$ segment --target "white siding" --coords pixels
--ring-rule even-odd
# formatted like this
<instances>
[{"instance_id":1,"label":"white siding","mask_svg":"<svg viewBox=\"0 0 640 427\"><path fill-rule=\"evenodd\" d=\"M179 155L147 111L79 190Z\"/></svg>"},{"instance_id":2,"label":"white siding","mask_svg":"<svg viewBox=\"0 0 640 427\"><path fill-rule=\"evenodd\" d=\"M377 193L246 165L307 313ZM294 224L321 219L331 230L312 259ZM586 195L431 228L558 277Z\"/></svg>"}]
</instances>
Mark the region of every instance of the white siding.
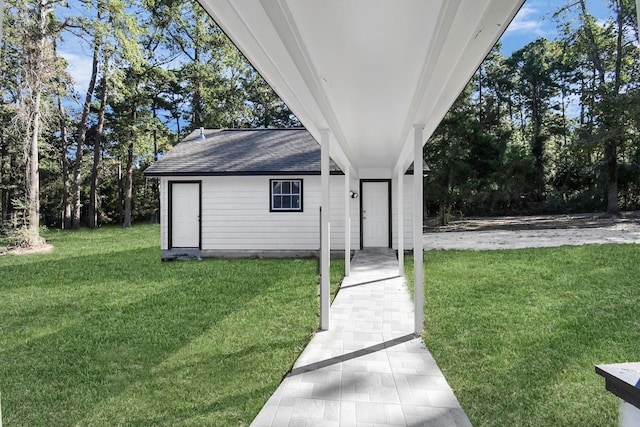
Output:
<instances>
[{"instance_id":1,"label":"white siding","mask_svg":"<svg viewBox=\"0 0 640 427\"><path fill-rule=\"evenodd\" d=\"M161 249L168 250L168 182L184 180L191 181L202 180L202 250L317 250L319 246L319 210L321 193L319 176L255 176L251 177L237 176L211 177L160 178L161 226ZM286 179L290 178L303 179L303 212L269 212L269 180L274 178ZM331 249L342 250L344 242L343 190L344 186L344 175L331 176L331 206L332 210L331 235ZM412 176L404 176L404 250L412 249L413 229ZM360 249L360 198L350 199L351 217L351 249ZM397 187L395 179L392 184L392 247L397 250L397 212L396 201ZM353 177L350 190L358 192L358 179Z\"/></svg>"},{"instance_id":2,"label":"white siding","mask_svg":"<svg viewBox=\"0 0 640 427\"><path fill-rule=\"evenodd\" d=\"M319 209L321 196L319 176L227 176L223 177L190 177L183 180L202 180L202 250L256 251L281 250L319 250ZM269 179L303 179L303 212L270 212ZM335 250L343 250L344 240L344 199L343 195L344 175L331 176L331 248ZM169 178L161 178L161 249L168 249L168 212L167 208L168 196L168 180L176 181L181 179ZM352 248L357 249L359 244L358 209L357 198L352 203Z\"/></svg>"}]
</instances>

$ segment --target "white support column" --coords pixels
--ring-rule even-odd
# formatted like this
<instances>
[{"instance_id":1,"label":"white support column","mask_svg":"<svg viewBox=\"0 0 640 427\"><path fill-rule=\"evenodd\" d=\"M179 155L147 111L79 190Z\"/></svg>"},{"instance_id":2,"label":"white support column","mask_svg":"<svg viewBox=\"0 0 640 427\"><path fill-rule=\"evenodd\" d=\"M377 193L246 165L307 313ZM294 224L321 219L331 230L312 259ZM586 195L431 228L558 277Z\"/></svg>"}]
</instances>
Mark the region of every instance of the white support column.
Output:
<instances>
[{"instance_id":1,"label":"white support column","mask_svg":"<svg viewBox=\"0 0 640 427\"><path fill-rule=\"evenodd\" d=\"M329 130L321 130L321 190L322 194L321 199L321 235L320 254L321 272L320 295L320 330L329 330L330 321L329 317L330 299L330 214L330 155L330 135Z\"/></svg>"},{"instance_id":2,"label":"white support column","mask_svg":"<svg viewBox=\"0 0 640 427\"><path fill-rule=\"evenodd\" d=\"M397 207L397 242L398 258L399 270L398 275L402 277L404 276L404 184L404 173L401 167L399 168L397 174L397 195L396 199Z\"/></svg>"},{"instance_id":3,"label":"white support column","mask_svg":"<svg viewBox=\"0 0 640 427\"><path fill-rule=\"evenodd\" d=\"M350 170L349 167L345 167L344 188L344 224L345 222L344 231L345 235L344 236L345 251L344 255L345 267L344 273L347 278L350 274L350 264L351 230L351 215L350 217L351 209Z\"/></svg>"},{"instance_id":4,"label":"white support column","mask_svg":"<svg viewBox=\"0 0 640 427\"><path fill-rule=\"evenodd\" d=\"M414 305L415 315L414 330L416 334L421 334L424 329L424 289L423 244L423 181L422 170L423 158L422 143L424 126L420 125L414 125L414 173L413 177L414 203L413 210L414 222L413 226L414 280Z\"/></svg>"}]
</instances>

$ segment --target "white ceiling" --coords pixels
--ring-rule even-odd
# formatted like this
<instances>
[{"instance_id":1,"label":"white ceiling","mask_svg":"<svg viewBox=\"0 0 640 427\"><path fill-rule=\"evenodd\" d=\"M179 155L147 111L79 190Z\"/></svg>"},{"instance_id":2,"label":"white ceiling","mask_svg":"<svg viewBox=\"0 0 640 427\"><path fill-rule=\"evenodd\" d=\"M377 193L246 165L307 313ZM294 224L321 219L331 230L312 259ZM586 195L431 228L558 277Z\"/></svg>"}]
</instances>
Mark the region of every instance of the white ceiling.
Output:
<instances>
[{"instance_id":1,"label":"white ceiling","mask_svg":"<svg viewBox=\"0 0 640 427\"><path fill-rule=\"evenodd\" d=\"M525 0L198 0L319 142L322 129L331 131L331 155L341 167L349 167L359 177L389 177L400 168L406 169L412 161L413 126L424 126L424 144L481 62L514 17Z\"/></svg>"}]
</instances>

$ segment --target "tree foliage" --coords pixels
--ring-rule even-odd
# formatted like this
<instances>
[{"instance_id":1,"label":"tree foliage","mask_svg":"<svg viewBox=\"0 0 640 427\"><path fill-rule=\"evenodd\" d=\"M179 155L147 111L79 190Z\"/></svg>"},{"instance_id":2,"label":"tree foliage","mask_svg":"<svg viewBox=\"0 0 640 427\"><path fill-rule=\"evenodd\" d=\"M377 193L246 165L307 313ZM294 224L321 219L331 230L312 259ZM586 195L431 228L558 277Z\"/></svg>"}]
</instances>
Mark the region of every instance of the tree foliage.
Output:
<instances>
[{"instance_id":1,"label":"tree foliage","mask_svg":"<svg viewBox=\"0 0 640 427\"><path fill-rule=\"evenodd\" d=\"M555 14L561 36L558 40L537 39L505 58L497 47L491 52L425 147L425 157L433 172L427 179L427 203L431 211L438 211L440 223L446 223L452 212L462 215L482 215L588 211L605 211L615 216L621 209L640 209L639 115L640 81L638 32L635 20L635 2L630 0L609 0L610 18L603 23L590 16L585 1L569 1Z\"/></svg>"},{"instance_id":2,"label":"tree foliage","mask_svg":"<svg viewBox=\"0 0 640 427\"><path fill-rule=\"evenodd\" d=\"M137 220L158 221L158 182L144 179L141 172L190 131L202 127L220 128L237 127L283 127L300 125L297 120L195 1L157 0L77 0L70 4L57 0L8 0L4 12L4 36L1 40L0 109L0 206L3 233L18 229L32 229L37 234L39 224L63 228L94 227L109 223L119 223L127 227ZM66 63L55 43L75 45L75 49L91 53L85 72L89 78L83 87L73 82L65 70Z\"/></svg>"},{"instance_id":3,"label":"tree foliage","mask_svg":"<svg viewBox=\"0 0 640 427\"><path fill-rule=\"evenodd\" d=\"M130 226L134 221L158 221L158 182L144 179L143 170L192 130L200 128L280 127L299 126L299 121L194 0L75 0L69 4L60 0L5 0L3 35L0 43L0 211L3 231L27 228L36 242L38 225L68 228L115 223ZM476 215L607 210L611 214L640 207L640 47L634 0L609 0L610 16L604 23L591 16L584 0L562 3L556 15L560 37L556 40L537 39L507 57L496 47L487 57L425 147L425 156L433 172L427 178L426 192L428 211L437 213L444 224L452 214ZM71 81L60 46L71 46L88 54L87 83Z\"/></svg>"}]
</instances>

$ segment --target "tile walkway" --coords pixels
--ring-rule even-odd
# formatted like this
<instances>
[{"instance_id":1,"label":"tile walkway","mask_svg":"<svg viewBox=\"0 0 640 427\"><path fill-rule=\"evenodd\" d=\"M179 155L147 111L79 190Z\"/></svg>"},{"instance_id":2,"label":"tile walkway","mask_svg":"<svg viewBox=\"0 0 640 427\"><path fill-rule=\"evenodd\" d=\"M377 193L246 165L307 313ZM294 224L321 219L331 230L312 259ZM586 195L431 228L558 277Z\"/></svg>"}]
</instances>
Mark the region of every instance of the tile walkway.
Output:
<instances>
[{"instance_id":1,"label":"tile walkway","mask_svg":"<svg viewBox=\"0 0 640 427\"><path fill-rule=\"evenodd\" d=\"M436 363L422 341L413 334L413 305L403 277L398 277L398 262L393 251L385 249L368 249L356 253L352 261L351 275L344 280L339 292L330 309L330 331L317 332L272 397L268 401L251 425L255 427L274 426L471 426L469 421Z\"/></svg>"}]
</instances>

